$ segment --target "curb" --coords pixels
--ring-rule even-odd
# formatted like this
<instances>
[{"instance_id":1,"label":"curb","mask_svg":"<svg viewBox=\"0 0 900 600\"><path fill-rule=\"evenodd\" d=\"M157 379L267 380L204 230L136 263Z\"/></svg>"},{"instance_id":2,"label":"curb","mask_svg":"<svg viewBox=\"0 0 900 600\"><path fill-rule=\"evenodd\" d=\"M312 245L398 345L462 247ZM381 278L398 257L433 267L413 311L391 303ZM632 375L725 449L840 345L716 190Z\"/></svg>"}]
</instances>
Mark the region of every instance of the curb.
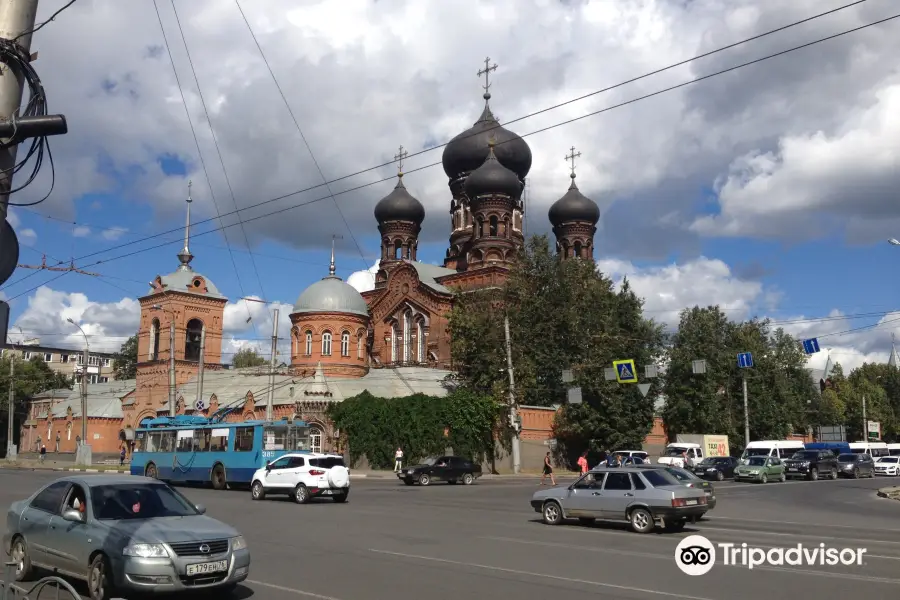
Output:
<instances>
[{"instance_id":1,"label":"curb","mask_svg":"<svg viewBox=\"0 0 900 600\"><path fill-rule=\"evenodd\" d=\"M889 487L882 488L877 491L877 496L880 497L889 499L900 500L900 486L893 486Z\"/></svg>"},{"instance_id":2,"label":"curb","mask_svg":"<svg viewBox=\"0 0 900 600\"><path fill-rule=\"evenodd\" d=\"M103 473L130 474L130 471L126 470L102 469L80 468L56 467L34 467L24 466L0 465L0 470L12 470L41 471L72 472Z\"/></svg>"}]
</instances>

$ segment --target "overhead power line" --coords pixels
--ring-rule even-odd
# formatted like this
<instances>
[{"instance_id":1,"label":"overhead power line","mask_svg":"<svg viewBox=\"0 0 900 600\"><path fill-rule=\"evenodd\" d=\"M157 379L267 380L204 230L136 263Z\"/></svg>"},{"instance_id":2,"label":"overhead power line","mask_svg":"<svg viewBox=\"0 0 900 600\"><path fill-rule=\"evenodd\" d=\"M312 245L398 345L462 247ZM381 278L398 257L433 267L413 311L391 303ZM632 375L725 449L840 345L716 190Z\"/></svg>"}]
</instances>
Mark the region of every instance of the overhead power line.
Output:
<instances>
[{"instance_id":1,"label":"overhead power line","mask_svg":"<svg viewBox=\"0 0 900 600\"><path fill-rule=\"evenodd\" d=\"M822 38L731 67L650 93L536 130L520 136L524 138L591 117L706 80L806 48L900 18L900 13L893 16ZM245 223L262 219L329 199L332 195L327 195L246 219ZM162 243L87 264L81 267L86 268L139 254L175 243L168 241ZM172 233L177 230L171 230L114 247L84 255L75 260L80 260L118 248L124 247ZM394 179L394 175L378 180L353 187L334 194L341 195ZM196 233L193 237L199 237L235 226L231 224ZM294 192L254 205L258 206L293 196L301 192ZM410 170L406 173L415 172L441 165L441 161ZM199 223L209 222L215 219L208 219Z\"/></svg>"},{"instance_id":2,"label":"overhead power line","mask_svg":"<svg viewBox=\"0 0 900 600\"><path fill-rule=\"evenodd\" d=\"M863 3L868 0L859 0L742 40L618 83L560 103L541 109L502 123L495 127L503 127L568 105L690 63L765 37L835 13ZM895 19L900 15L891 17L833 35L724 70L615 105L521 136L525 137L614 109L722 74L804 48ZM244 211L273 203L331 184L379 169L394 164L397 160L391 160L322 183L288 193L244 207L239 210ZM108 252L177 232L180 228L175 228L81 256L78 261L103 253ZM300 207L394 179L394 175L288 208ZM409 158L427 153L445 147L450 142L445 142L405 156ZM442 164L438 162L408 171L413 172L433 167ZM211 218L195 223L199 225L216 219ZM283 210L263 215L277 214ZM228 216L234 213L226 213L221 216Z\"/></svg>"}]
</instances>

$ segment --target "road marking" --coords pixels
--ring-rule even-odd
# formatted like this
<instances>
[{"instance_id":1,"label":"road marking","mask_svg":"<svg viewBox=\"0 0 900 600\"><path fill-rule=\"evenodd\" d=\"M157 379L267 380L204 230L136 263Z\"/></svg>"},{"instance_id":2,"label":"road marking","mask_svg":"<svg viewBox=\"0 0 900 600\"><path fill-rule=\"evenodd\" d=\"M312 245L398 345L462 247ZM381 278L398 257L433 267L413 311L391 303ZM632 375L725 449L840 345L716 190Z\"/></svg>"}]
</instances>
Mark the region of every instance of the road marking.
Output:
<instances>
[{"instance_id":1,"label":"road marking","mask_svg":"<svg viewBox=\"0 0 900 600\"><path fill-rule=\"evenodd\" d=\"M715 516L713 517L706 517L712 522L720 520L743 521L755 523L771 523L780 524L797 525L809 527L836 528L858 530L862 527L846 526L831 524L806 523L789 521L782 521L740 518ZM900 532L900 529L889 529L878 527L877 531Z\"/></svg>"},{"instance_id":2,"label":"road marking","mask_svg":"<svg viewBox=\"0 0 900 600\"><path fill-rule=\"evenodd\" d=\"M306 597L315 598L319 600L339 600L336 598L318 594L297 589L260 581L248 579L244 582L252 585L261 586L289 593Z\"/></svg>"},{"instance_id":3,"label":"road marking","mask_svg":"<svg viewBox=\"0 0 900 600\"><path fill-rule=\"evenodd\" d=\"M702 526L697 528L701 534L704 531L717 531L735 533L746 531L754 535L773 536L779 536L786 537L831 540L842 541L852 541L870 544L900 545L900 542L896 541L879 540L864 538L852 538L829 536L816 535L793 533L769 532L746 529L734 529L711 527Z\"/></svg>"},{"instance_id":4,"label":"road marking","mask_svg":"<svg viewBox=\"0 0 900 600\"><path fill-rule=\"evenodd\" d=\"M708 598L649 589L600 582L527 571L474 563L470 563L445 559L374 549L369 550L375 553L400 557L480 569L531 577L540 578L618 590L641 593L672 598L680 598L688 600L712 600Z\"/></svg>"}]
</instances>

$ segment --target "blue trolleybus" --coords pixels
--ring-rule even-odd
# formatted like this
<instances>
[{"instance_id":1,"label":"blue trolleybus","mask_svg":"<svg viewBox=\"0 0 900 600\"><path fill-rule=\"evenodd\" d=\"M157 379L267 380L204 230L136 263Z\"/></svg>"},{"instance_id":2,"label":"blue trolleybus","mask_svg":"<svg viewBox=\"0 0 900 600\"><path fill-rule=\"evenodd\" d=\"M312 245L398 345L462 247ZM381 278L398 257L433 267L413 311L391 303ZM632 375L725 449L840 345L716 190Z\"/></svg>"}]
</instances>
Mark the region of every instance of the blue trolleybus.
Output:
<instances>
[{"instance_id":1,"label":"blue trolleybus","mask_svg":"<svg viewBox=\"0 0 900 600\"><path fill-rule=\"evenodd\" d=\"M288 452L310 451L308 423L295 421L248 421L237 423L220 422L222 417L214 414L211 418L181 415L183 416L144 419L135 433L135 444L130 468L131 474L152 477L168 482L209 483L216 489L225 489L227 484L249 485L256 470L265 467L267 463Z\"/></svg>"}]
</instances>

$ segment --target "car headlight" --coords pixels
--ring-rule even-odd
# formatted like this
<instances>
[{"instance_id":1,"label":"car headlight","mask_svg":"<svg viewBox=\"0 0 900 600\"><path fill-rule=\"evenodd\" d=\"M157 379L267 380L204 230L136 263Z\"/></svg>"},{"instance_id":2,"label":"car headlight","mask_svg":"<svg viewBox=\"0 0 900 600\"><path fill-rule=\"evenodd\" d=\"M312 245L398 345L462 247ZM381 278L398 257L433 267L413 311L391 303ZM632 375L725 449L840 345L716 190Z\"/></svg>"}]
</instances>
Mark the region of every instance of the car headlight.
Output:
<instances>
[{"instance_id":1,"label":"car headlight","mask_svg":"<svg viewBox=\"0 0 900 600\"><path fill-rule=\"evenodd\" d=\"M232 551L236 551L246 549L247 545L245 540L242 536L238 536L231 539L231 545Z\"/></svg>"},{"instance_id":2,"label":"car headlight","mask_svg":"<svg viewBox=\"0 0 900 600\"><path fill-rule=\"evenodd\" d=\"M124 548L123 553L124 556L128 556L144 558L166 558L170 555L163 544L150 544L140 543L130 545Z\"/></svg>"}]
</instances>

